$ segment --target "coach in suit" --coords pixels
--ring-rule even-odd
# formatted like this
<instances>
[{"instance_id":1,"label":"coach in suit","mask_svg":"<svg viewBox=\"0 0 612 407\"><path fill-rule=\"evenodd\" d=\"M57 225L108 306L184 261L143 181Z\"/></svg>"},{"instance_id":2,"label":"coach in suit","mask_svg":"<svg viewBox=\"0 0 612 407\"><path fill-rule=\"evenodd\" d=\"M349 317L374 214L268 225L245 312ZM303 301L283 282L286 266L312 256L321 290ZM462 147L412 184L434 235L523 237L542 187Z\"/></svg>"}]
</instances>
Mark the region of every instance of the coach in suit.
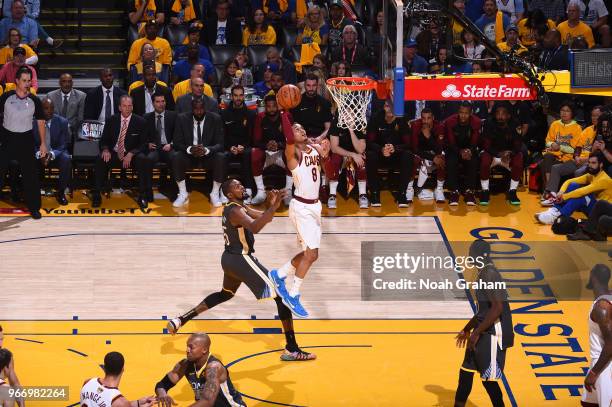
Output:
<instances>
[{"instance_id":1,"label":"coach in suit","mask_svg":"<svg viewBox=\"0 0 612 407\"><path fill-rule=\"evenodd\" d=\"M86 93L73 88L73 79L70 74L65 73L60 76L59 83L60 88L50 92L46 95L54 104L56 113L62 117L67 119L69 124L69 134L70 136L69 143L72 143L78 134L79 127L83 121L86 97Z\"/></svg>"},{"instance_id":2,"label":"coach in suit","mask_svg":"<svg viewBox=\"0 0 612 407\"><path fill-rule=\"evenodd\" d=\"M66 205L68 202L65 196L65 190L69 183L71 178L71 158L68 152L69 139L69 124L68 120L54 113L54 104L52 100L47 97L42 102L44 118L45 118L45 143L47 144L48 156L40 160L43 165L59 169L59 175L57 184L56 199L60 205ZM39 148L41 140L37 125L33 125L33 131L37 152Z\"/></svg>"},{"instance_id":3,"label":"coach in suit","mask_svg":"<svg viewBox=\"0 0 612 407\"><path fill-rule=\"evenodd\" d=\"M131 91L131 95L134 101L134 113L141 116L154 110L153 103L153 96L156 92L162 94L165 98L167 110L174 110L175 104L172 94L172 91L167 87L157 82L157 77L155 71L155 67L149 65L144 68L143 80L144 78L144 85L137 87Z\"/></svg>"},{"instance_id":4,"label":"coach in suit","mask_svg":"<svg viewBox=\"0 0 612 407\"><path fill-rule=\"evenodd\" d=\"M100 74L101 85L93 89L87 94L85 102L84 119L89 120L97 120L104 122L113 115L118 114L119 101L121 97L127 93L123 90L113 85L114 77L112 70L109 68L103 68Z\"/></svg>"},{"instance_id":5,"label":"coach in suit","mask_svg":"<svg viewBox=\"0 0 612 407\"><path fill-rule=\"evenodd\" d=\"M202 99L194 99L192 103L192 112L180 114L177 119L173 142L173 146L176 152L173 158L173 169L179 192L173 206L180 207L187 203L188 197L185 180L185 174L188 167L194 167L201 163L208 172L212 172L213 186L210 196L211 204L216 207L221 206L221 196L220 189L221 183L226 179L227 160L224 150L224 132L222 120L218 113L207 112Z\"/></svg>"},{"instance_id":6,"label":"coach in suit","mask_svg":"<svg viewBox=\"0 0 612 407\"><path fill-rule=\"evenodd\" d=\"M108 180L108 173L111 168L126 168L135 167L139 174L139 194L138 203L141 208L147 207L146 194L146 181L147 172L152 170L144 155L148 143L151 139L147 132L145 120L140 116L133 114L133 107L132 98L125 94L120 98L119 105L120 114L112 116L106 121L100 143L101 154L97 159L95 169L95 187L92 193L92 207L99 207L101 203L101 196L100 192Z\"/></svg>"},{"instance_id":7,"label":"coach in suit","mask_svg":"<svg viewBox=\"0 0 612 407\"><path fill-rule=\"evenodd\" d=\"M191 81L191 93L186 94L178 98L176 102L176 113L184 113L191 112L192 106L192 101L199 98L203 100L207 112L219 113L219 108L216 100L203 94L204 84L203 78L193 78Z\"/></svg>"}]
</instances>

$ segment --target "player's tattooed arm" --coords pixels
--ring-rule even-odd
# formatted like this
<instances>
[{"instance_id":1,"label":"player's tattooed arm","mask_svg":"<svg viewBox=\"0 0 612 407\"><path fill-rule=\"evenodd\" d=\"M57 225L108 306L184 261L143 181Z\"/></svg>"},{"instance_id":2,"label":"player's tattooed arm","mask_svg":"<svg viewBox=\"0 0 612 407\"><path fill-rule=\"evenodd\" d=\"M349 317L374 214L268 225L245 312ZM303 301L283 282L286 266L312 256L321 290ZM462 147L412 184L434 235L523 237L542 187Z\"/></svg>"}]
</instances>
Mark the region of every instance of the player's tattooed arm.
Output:
<instances>
[{"instance_id":1,"label":"player's tattooed arm","mask_svg":"<svg viewBox=\"0 0 612 407\"><path fill-rule=\"evenodd\" d=\"M612 359L612 303L605 300L601 300L596 303L589 317L598 324L603 336L604 342L600 356L596 364L591 369L585 379L585 388L590 391L595 388L595 383L599 375Z\"/></svg>"},{"instance_id":2,"label":"player's tattooed arm","mask_svg":"<svg viewBox=\"0 0 612 407\"><path fill-rule=\"evenodd\" d=\"M206 383L203 390L202 398L190 407L210 407L214 406L216 400L219 392L221 383L226 381L226 375L224 367L219 362L211 362L206 368L205 374L206 378Z\"/></svg>"}]
</instances>

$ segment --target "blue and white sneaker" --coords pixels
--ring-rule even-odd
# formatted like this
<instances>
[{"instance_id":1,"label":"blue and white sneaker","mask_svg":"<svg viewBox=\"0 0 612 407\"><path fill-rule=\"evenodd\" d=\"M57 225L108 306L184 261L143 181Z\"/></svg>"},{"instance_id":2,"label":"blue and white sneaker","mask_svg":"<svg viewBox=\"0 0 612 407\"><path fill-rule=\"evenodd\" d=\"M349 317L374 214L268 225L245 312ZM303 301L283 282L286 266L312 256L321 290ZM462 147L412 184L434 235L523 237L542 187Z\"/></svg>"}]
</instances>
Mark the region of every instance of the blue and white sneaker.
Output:
<instances>
[{"instance_id":1,"label":"blue and white sneaker","mask_svg":"<svg viewBox=\"0 0 612 407\"><path fill-rule=\"evenodd\" d=\"M287 297L288 301L286 303L283 297L283 303L285 303L297 318L307 318L309 315L305 308L302 305L300 301L300 296L299 294L294 297L290 296Z\"/></svg>"},{"instance_id":2,"label":"blue and white sneaker","mask_svg":"<svg viewBox=\"0 0 612 407\"><path fill-rule=\"evenodd\" d=\"M282 299L289 297L289 294L286 287L285 283L286 277L285 278L281 278L278 274L278 270L277 269L273 269L269 272L269 276L275 285L275 288L278 294L281 298Z\"/></svg>"}]
</instances>

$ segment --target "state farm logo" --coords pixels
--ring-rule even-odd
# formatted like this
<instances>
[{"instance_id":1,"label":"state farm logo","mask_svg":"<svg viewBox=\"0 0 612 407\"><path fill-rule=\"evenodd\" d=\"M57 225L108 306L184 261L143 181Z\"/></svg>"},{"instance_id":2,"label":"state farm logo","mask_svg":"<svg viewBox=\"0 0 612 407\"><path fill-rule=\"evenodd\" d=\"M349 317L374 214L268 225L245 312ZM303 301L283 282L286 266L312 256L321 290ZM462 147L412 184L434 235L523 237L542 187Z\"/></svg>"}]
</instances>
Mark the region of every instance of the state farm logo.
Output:
<instances>
[{"instance_id":1,"label":"state farm logo","mask_svg":"<svg viewBox=\"0 0 612 407\"><path fill-rule=\"evenodd\" d=\"M502 84L493 87L489 85L484 86L470 85L471 84L465 85L459 90L455 84L448 84L445 89L441 92L441 96L446 99L451 98L455 99L460 98L469 99L508 99L530 99L531 93L531 89L527 87L522 87L510 86Z\"/></svg>"}]
</instances>

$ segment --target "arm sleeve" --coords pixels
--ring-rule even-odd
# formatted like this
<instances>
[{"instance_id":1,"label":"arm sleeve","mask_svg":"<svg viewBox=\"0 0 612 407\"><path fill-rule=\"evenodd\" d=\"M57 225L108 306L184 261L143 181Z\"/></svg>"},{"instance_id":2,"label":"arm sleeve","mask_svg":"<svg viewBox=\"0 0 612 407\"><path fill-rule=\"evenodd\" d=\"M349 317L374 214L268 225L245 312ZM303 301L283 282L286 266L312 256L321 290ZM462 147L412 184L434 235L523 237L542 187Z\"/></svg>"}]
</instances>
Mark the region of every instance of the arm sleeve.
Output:
<instances>
[{"instance_id":1,"label":"arm sleeve","mask_svg":"<svg viewBox=\"0 0 612 407\"><path fill-rule=\"evenodd\" d=\"M282 123L283 135L285 136L286 144L290 145L295 143L294 142L294 136L290 121L286 114L281 113L281 119Z\"/></svg>"},{"instance_id":2,"label":"arm sleeve","mask_svg":"<svg viewBox=\"0 0 612 407\"><path fill-rule=\"evenodd\" d=\"M26 34L29 40L28 42L31 42L39 38L38 35L38 31L36 22L34 20L30 19L30 24L28 24L28 31Z\"/></svg>"}]
</instances>

